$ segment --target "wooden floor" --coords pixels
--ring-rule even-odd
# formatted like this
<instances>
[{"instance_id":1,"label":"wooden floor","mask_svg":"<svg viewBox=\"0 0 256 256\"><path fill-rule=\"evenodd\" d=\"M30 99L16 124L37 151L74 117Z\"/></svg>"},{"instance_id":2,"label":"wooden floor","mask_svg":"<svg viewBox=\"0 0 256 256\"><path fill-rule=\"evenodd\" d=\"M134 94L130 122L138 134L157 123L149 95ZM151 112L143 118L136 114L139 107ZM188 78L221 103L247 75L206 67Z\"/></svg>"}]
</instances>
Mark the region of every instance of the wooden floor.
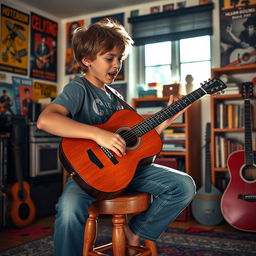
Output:
<instances>
[{"instance_id":1,"label":"wooden floor","mask_svg":"<svg viewBox=\"0 0 256 256\"><path fill-rule=\"evenodd\" d=\"M216 226L208 226L202 225L197 222L194 220L191 220L187 221L176 221L171 224L170 223L170 227L182 228L186 229L190 228L203 229L212 230L212 231L229 233L240 232L229 225L227 223ZM40 238L42 237L19 237L15 238L6 236L8 235L5 234L10 231L14 227L9 227L11 228L6 228L0 231L0 251L3 251L26 243ZM54 232L53 231L54 217L52 216L50 217L49 217L37 220L33 225L38 225L42 226L51 227L50 233ZM106 221L110 221L110 219L106 218Z\"/></svg>"}]
</instances>

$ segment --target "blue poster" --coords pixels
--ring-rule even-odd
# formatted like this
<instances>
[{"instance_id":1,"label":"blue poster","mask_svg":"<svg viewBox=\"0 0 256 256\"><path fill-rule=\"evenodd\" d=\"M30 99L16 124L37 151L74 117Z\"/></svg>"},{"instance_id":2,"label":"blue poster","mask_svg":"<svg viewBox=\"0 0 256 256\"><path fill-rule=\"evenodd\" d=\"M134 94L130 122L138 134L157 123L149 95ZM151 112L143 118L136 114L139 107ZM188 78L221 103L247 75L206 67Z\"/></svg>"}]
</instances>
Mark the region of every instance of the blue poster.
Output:
<instances>
[{"instance_id":1,"label":"blue poster","mask_svg":"<svg viewBox=\"0 0 256 256\"><path fill-rule=\"evenodd\" d=\"M12 84L7 83L3 82L0 82L0 115L4 115L8 114L12 115L16 114L15 104L14 103L15 97L14 97Z\"/></svg>"},{"instance_id":2,"label":"blue poster","mask_svg":"<svg viewBox=\"0 0 256 256\"><path fill-rule=\"evenodd\" d=\"M15 103L16 112L17 114L21 114L20 105L20 88L23 86L30 86L32 90L32 87L33 83L32 79L23 78L14 76L12 77L13 93L15 96L14 105Z\"/></svg>"}]
</instances>

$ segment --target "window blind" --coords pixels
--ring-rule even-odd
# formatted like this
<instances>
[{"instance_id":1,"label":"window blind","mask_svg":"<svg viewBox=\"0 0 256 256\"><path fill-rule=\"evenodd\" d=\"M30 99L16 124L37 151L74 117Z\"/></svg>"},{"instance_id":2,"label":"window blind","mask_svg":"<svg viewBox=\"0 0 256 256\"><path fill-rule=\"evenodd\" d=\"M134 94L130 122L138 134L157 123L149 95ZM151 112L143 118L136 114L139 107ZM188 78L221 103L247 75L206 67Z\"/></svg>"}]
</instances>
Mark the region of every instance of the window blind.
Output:
<instances>
[{"instance_id":1,"label":"window blind","mask_svg":"<svg viewBox=\"0 0 256 256\"><path fill-rule=\"evenodd\" d=\"M129 17L128 21L132 26L132 35L135 45L141 45L165 41L171 41L193 37L201 36L206 35L212 35L213 31L212 26L212 17L213 3L209 4L201 5L174 10L158 13L152 14L133 17Z\"/></svg>"}]
</instances>

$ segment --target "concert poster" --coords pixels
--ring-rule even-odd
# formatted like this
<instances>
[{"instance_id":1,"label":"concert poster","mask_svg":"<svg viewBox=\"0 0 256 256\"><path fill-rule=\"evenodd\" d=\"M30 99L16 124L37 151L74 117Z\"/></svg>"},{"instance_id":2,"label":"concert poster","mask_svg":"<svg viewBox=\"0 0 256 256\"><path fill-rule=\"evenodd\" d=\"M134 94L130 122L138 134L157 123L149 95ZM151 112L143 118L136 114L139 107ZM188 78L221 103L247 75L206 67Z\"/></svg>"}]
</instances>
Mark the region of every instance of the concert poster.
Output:
<instances>
[{"instance_id":1,"label":"concert poster","mask_svg":"<svg viewBox=\"0 0 256 256\"><path fill-rule=\"evenodd\" d=\"M15 96L14 105L15 103L16 113L18 114L22 114L21 108L20 107L21 95L23 92L21 94L20 90L20 87L29 87L30 92L32 90L34 89L32 87L33 83L32 79L17 77L19 76L14 76L12 77L13 93ZM25 90L24 91L25 93Z\"/></svg>"},{"instance_id":2,"label":"concert poster","mask_svg":"<svg viewBox=\"0 0 256 256\"><path fill-rule=\"evenodd\" d=\"M12 84L4 82L0 82L0 115L4 114L8 114L12 115L16 114L16 111L14 101L15 98L13 92L13 88Z\"/></svg>"},{"instance_id":3,"label":"concert poster","mask_svg":"<svg viewBox=\"0 0 256 256\"><path fill-rule=\"evenodd\" d=\"M57 95L57 86L53 84L40 82L41 81L34 81L33 86L33 93L34 101L38 102L39 99L44 98L49 98L54 99Z\"/></svg>"},{"instance_id":4,"label":"concert poster","mask_svg":"<svg viewBox=\"0 0 256 256\"><path fill-rule=\"evenodd\" d=\"M27 117L29 114L30 108L29 106L33 104L33 87L29 86L21 86L19 87L20 103L20 110L22 115L26 115Z\"/></svg>"},{"instance_id":5,"label":"concert poster","mask_svg":"<svg viewBox=\"0 0 256 256\"><path fill-rule=\"evenodd\" d=\"M1 23L0 56L0 70L7 72L15 73L23 75L27 75L28 69L28 39L29 19L29 15L20 11L2 4L1 7Z\"/></svg>"},{"instance_id":6,"label":"concert poster","mask_svg":"<svg viewBox=\"0 0 256 256\"><path fill-rule=\"evenodd\" d=\"M117 13L119 14L114 14L110 15L97 17L91 18L91 22L92 24L97 22L104 18L107 18L108 17L116 19L124 26L124 13ZM120 80L124 80L125 78L125 67L124 63L125 65L124 61L122 67L117 76L115 80L118 81Z\"/></svg>"},{"instance_id":7,"label":"concert poster","mask_svg":"<svg viewBox=\"0 0 256 256\"><path fill-rule=\"evenodd\" d=\"M30 77L35 78L57 82L57 46L58 26L57 22L53 21L49 19L38 15L34 13L31 13L31 38L30 49L31 53L30 62Z\"/></svg>"},{"instance_id":8,"label":"concert poster","mask_svg":"<svg viewBox=\"0 0 256 256\"><path fill-rule=\"evenodd\" d=\"M249 64L256 63L256 0L220 0L220 30L221 64L222 67L227 66L237 66Z\"/></svg>"},{"instance_id":9,"label":"concert poster","mask_svg":"<svg viewBox=\"0 0 256 256\"><path fill-rule=\"evenodd\" d=\"M75 60L73 54L72 45L72 41L73 33L76 28L81 27L84 25L84 20L77 20L79 21L75 21L66 23L66 54L65 67L65 71L66 75L75 74L77 74L79 71L79 66L77 62Z\"/></svg>"}]
</instances>

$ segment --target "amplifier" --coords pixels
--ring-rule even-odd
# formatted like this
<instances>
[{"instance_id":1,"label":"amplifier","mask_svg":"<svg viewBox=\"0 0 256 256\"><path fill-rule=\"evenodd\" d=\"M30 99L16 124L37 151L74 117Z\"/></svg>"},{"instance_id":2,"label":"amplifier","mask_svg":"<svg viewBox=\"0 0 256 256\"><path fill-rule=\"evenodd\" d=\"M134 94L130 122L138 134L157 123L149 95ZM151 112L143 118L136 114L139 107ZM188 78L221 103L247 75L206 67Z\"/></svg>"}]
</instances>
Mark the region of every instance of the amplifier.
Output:
<instances>
[{"instance_id":1,"label":"amplifier","mask_svg":"<svg viewBox=\"0 0 256 256\"><path fill-rule=\"evenodd\" d=\"M58 199L62 192L62 174L57 174L59 175L48 175L32 178L30 179L31 193L31 197L36 207L36 217L39 218L55 215L56 211L55 210L55 206L58 200Z\"/></svg>"}]
</instances>

